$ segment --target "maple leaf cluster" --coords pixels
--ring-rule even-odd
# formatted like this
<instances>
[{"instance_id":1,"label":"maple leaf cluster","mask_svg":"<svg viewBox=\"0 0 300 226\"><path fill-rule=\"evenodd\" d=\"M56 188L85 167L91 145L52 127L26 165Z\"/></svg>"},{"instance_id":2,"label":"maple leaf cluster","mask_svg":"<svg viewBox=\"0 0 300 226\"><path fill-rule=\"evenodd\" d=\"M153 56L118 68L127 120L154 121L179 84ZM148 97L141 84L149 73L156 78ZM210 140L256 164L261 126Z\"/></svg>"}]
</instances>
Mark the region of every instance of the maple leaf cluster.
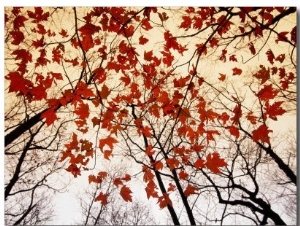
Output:
<instances>
[{"instance_id":1,"label":"maple leaf cluster","mask_svg":"<svg viewBox=\"0 0 300 226\"><path fill-rule=\"evenodd\" d=\"M256 8L192 7L184 8L170 25L171 13L163 8L153 7L93 7L83 11L79 8L66 9L72 17L70 28L52 26L54 15L60 18L60 9L36 7L29 9L14 7L5 16L7 40L12 48L7 49L8 54L15 59L13 66L8 68L5 77L9 84L7 91L25 99L31 107L37 106L42 110L40 120L44 121L49 128L55 128L56 123L68 121L68 126L72 132L69 143L64 144L60 161L67 161L69 165L66 170L76 177L80 175L82 170L89 170L88 165L90 160L100 156L106 161L113 161L115 156L129 156L137 163L142 164L143 179L147 196L157 199L160 208L173 205L169 194L176 190L186 197L197 193L198 189L196 185L187 182L190 178L191 173L198 173L205 168L215 174L220 174L222 168L227 166L225 159L221 158L217 150L220 140L233 141L237 142L245 137L260 145L270 144L272 131L268 126L269 120L278 120L280 116L287 112L285 96L294 95L292 90L295 85L296 75L294 70L286 66L289 59L287 51L277 52L268 45L261 45L261 41L265 41L265 34L273 31L273 26L279 19L278 13L294 13L294 8ZM291 31L281 30L277 32L273 41L277 45L288 45L296 48L296 26ZM128 202L132 202L132 191L126 183L132 179L128 173L122 177L113 178L113 183L120 191L121 197ZM207 74L200 64L211 58L222 66L217 68L217 73ZM88 176L89 183L103 183L109 176L108 172L101 171L97 174ZM268 63L251 68L250 72L243 65L259 57ZM166 187L160 180L160 172L169 172L174 180ZM108 203L109 194L102 190L96 198L103 206ZM253 99L249 108L246 98L249 92ZM239 87L243 80L250 79L251 83ZM230 89L229 80L238 82ZM96 136L96 142L86 138Z\"/></svg>"}]
</instances>

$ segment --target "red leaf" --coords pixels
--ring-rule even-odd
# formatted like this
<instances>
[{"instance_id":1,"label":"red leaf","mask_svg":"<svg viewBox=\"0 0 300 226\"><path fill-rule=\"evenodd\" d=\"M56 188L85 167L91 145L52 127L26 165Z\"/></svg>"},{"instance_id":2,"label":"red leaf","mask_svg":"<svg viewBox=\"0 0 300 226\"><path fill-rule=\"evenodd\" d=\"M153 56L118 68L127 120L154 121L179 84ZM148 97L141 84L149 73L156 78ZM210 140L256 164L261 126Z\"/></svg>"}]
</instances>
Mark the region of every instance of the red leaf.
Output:
<instances>
[{"instance_id":1,"label":"red leaf","mask_svg":"<svg viewBox=\"0 0 300 226\"><path fill-rule=\"evenodd\" d=\"M78 115L80 119L84 119L83 120L87 118L88 117L90 112L89 111L89 105L82 102L80 102L76 109L75 108L74 113Z\"/></svg>"},{"instance_id":2,"label":"red leaf","mask_svg":"<svg viewBox=\"0 0 300 226\"><path fill-rule=\"evenodd\" d=\"M274 41L277 43L280 41L285 42L289 41L288 40L286 36L288 33L289 32L280 32L278 35L277 39Z\"/></svg>"},{"instance_id":3,"label":"red leaf","mask_svg":"<svg viewBox=\"0 0 300 226\"><path fill-rule=\"evenodd\" d=\"M145 51L144 54L144 59L147 61L151 61L153 57L153 51L152 50L148 52Z\"/></svg>"},{"instance_id":4,"label":"red leaf","mask_svg":"<svg viewBox=\"0 0 300 226\"><path fill-rule=\"evenodd\" d=\"M149 22L149 19L148 18L144 18L141 22L141 26L144 30L148 31L148 30L152 29L152 27Z\"/></svg>"},{"instance_id":5,"label":"red leaf","mask_svg":"<svg viewBox=\"0 0 300 226\"><path fill-rule=\"evenodd\" d=\"M213 39L209 40L210 45L213 49L214 46L218 46L218 40L215 38L211 38Z\"/></svg>"},{"instance_id":6,"label":"red leaf","mask_svg":"<svg viewBox=\"0 0 300 226\"><path fill-rule=\"evenodd\" d=\"M162 209L169 205L170 206L172 206L172 201L170 199L168 194L167 193L163 193L163 196L161 196L158 198L158 202L161 209Z\"/></svg>"},{"instance_id":7,"label":"red leaf","mask_svg":"<svg viewBox=\"0 0 300 226\"><path fill-rule=\"evenodd\" d=\"M18 30L14 30L10 32L11 37L12 35L13 41L11 43L15 45L19 45L24 39L24 34L20 31Z\"/></svg>"},{"instance_id":8,"label":"red leaf","mask_svg":"<svg viewBox=\"0 0 300 226\"><path fill-rule=\"evenodd\" d=\"M58 33L64 38L65 38L69 36L66 30L64 29L60 29L62 30Z\"/></svg>"},{"instance_id":9,"label":"red leaf","mask_svg":"<svg viewBox=\"0 0 300 226\"><path fill-rule=\"evenodd\" d=\"M112 153L112 150L106 150L102 153L104 153L104 158L108 160L110 160L110 157Z\"/></svg>"},{"instance_id":10,"label":"red leaf","mask_svg":"<svg viewBox=\"0 0 300 226\"><path fill-rule=\"evenodd\" d=\"M191 28L192 19L188 16L183 16L182 18L183 20L180 26L178 27L183 28L185 28L185 30L189 30L187 29Z\"/></svg>"},{"instance_id":11,"label":"red leaf","mask_svg":"<svg viewBox=\"0 0 300 226\"><path fill-rule=\"evenodd\" d=\"M272 130L268 130L268 127L267 129L266 125L263 124L251 133L254 135L252 137L253 141L258 142L258 141L265 142L269 144L270 142L268 133L269 134L270 132L274 132Z\"/></svg>"},{"instance_id":12,"label":"red leaf","mask_svg":"<svg viewBox=\"0 0 300 226\"><path fill-rule=\"evenodd\" d=\"M131 193L132 193L130 189L125 185L124 184L120 191L120 193L123 199L127 202L132 202L132 198Z\"/></svg>"},{"instance_id":13,"label":"red leaf","mask_svg":"<svg viewBox=\"0 0 300 226\"><path fill-rule=\"evenodd\" d=\"M257 117L253 116L252 113L253 112L248 112L247 116L246 117L250 122L252 124L256 124L257 122Z\"/></svg>"},{"instance_id":14,"label":"red leaf","mask_svg":"<svg viewBox=\"0 0 300 226\"><path fill-rule=\"evenodd\" d=\"M258 97L262 100L266 101L274 98L279 92L278 90L274 90L272 87L272 84L268 85L265 85L263 89L260 90L257 94Z\"/></svg>"},{"instance_id":15,"label":"red leaf","mask_svg":"<svg viewBox=\"0 0 300 226\"><path fill-rule=\"evenodd\" d=\"M253 54L251 55L255 55L256 53L256 51L252 42L251 41L248 45L251 53Z\"/></svg>"},{"instance_id":16,"label":"red leaf","mask_svg":"<svg viewBox=\"0 0 300 226\"><path fill-rule=\"evenodd\" d=\"M115 138L108 136L110 137L104 138L99 140L99 146L101 151L103 151L103 147L106 145L110 147L110 149L113 149L114 144L118 142Z\"/></svg>"},{"instance_id":17,"label":"red leaf","mask_svg":"<svg viewBox=\"0 0 300 226\"><path fill-rule=\"evenodd\" d=\"M235 67L235 68L232 69L233 73L233 75L241 75L242 71L241 69Z\"/></svg>"},{"instance_id":18,"label":"red leaf","mask_svg":"<svg viewBox=\"0 0 300 226\"><path fill-rule=\"evenodd\" d=\"M130 77L128 75L125 75L119 79L124 82L125 86L129 85L131 81Z\"/></svg>"},{"instance_id":19,"label":"red leaf","mask_svg":"<svg viewBox=\"0 0 300 226\"><path fill-rule=\"evenodd\" d=\"M142 45L146 44L149 40L143 36L140 36L139 40L139 44Z\"/></svg>"},{"instance_id":20,"label":"red leaf","mask_svg":"<svg viewBox=\"0 0 300 226\"><path fill-rule=\"evenodd\" d=\"M282 54L278 55L275 59L275 61L279 61L281 64L283 62L285 58L285 54Z\"/></svg>"},{"instance_id":21,"label":"red leaf","mask_svg":"<svg viewBox=\"0 0 300 226\"><path fill-rule=\"evenodd\" d=\"M108 87L104 84L101 89L100 95L102 99L107 99L107 98L111 91Z\"/></svg>"},{"instance_id":22,"label":"red leaf","mask_svg":"<svg viewBox=\"0 0 300 226\"><path fill-rule=\"evenodd\" d=\"M179 175L179 178L183 180L186 180L187 179L189 175L183 170L181 170L178 175Z\"/></svg>"},{"instance_id":23,"label":"red leaf","mask_svg":"<svg viewBox=\"0 0 300 226\"><path fill-rule=\"evenodd\" d=\"M27 13L30 18L35 19L31 22L37 23L42 21L46 21L48 18L50 14L48 13L50 12L46 12L44 13L42 8L40 7L35 7L34 10L34 12L28 10Z\"/></svg>"},{"instance_id":24,"label":"red leaf","mask_svg":"<svg viewBox=\"0 0 300 226\"><path fill-rule=\"evenodd\" d=\"M90 89L86 83L82 82L78 82L76 87L75 94L79 96L81 96L86 99L90 97L95 97L95 95L91 89Z\"/></svg>"},{"instance_id":25,"label":"red leaf","mask_svg":"<svg viewBox=\"0 0 300 226\"><path fill-rule=\"evenodd\" d=\"M239 137L239 129L237 127L233 126L230 126L226 128L229 130L230 134L234 136L238 139Z\"/></svg>"},{"instance_id":26,"label":"red leaf","mask_svg":"<svg viewBox=\"0 0 300 226\"><path fill-rule=\"evenodd\" d=\"M197 159L195 163L194 164L194 165L196 168L197 169L205 167L204 160L203 160L199 158L200 159Z\"/></svg>"},{"instance_id":27,"label":"red leaf","mask_svg":"<svg viewBox=\"0 0 300 226\"><path fill-rule=\"evenodd\" d=\"M230 61L237 62L236 56L235 55L231 55L229 58Z\"/></svg>"},{"instance_id":28,"label":"red leaf","mask_svg":"<svg viewBox=\"0 0 300 226\"><path fill-rule=\"evenodd\" d=\"M174 191L176 188L176 186L171 183L169 183L169 187L168 187L167 191L170 192Z\"/></svg>"},{"instance_id":29,"label":"red leaf","mask_svg":"<svg viewBox=\"0 0 300 226\"><path fill-rule=\"evenodd\" d=\"M50 125L57 119L58 119L58 118L54 109L55 108L49 108L49 109L42 113L41 118L44 118L46 120L46 124L49 126Z\"/></svg>"},{"instance_id":30,"label":"red leaf","mask_svg":"<svg viewBox=\"0 0 300 226\"><path fill-rule=\"evenodd\" d=\"M260 70L253 75L255 78L256 76L256 78L261 80L261 84L264 84L270 77L270 70L265 68L263 65L260 65Z\"/></svg>"},{"instance_id":31,"label":"red leaf","mask_svg":"<svg viewBox=\"0 0 300 226\"><path fill-rule=\"evenodd\" d=\"M81 175L80 168L78 168L76 164L72 163L74 164L70 164L68 168L65 170L72 173L75 178L79 175Z\"/></svg>"},{"instance_id":32,"label":"red leaf","mask_svg":"<svg viewBox=\"0 0 300 226\"><path fill-rule=\"evenodd\" d=\"M189 184L188 185L186 189L185 188L184 194L186 197L190 196L192 194L196 194L196 191L199 189L194 186Z\"/></svg>"},{"instance_id":33,"label":"red leaf","mask_svg":"<svg viewBox=\"0 0 300 226\"><path fill-rule=\"evenodd\" d=\"M100 201L102 205L106 205L108 203L107 199L109 195L110 194L105 194L101 192L100 193L95 199L95 201Z\"/></svg>"},{"instance_id":34,"label":"red leaf","mask_svg":"<svg viewBox=\"0 0 300 226\"><path fill-rule=\"evenodd\" d=\"M221 73L220 74L219 72L220 76L218 79L221 81L224 81L226 77L226 75Z\"/></svg>"},{"instance_id":35,"label":"red leaf","mask_svg":"<svg viewBox=\"0 0 300 226\"><path fill-rule=\"evenodd\" d=\"M227 163L224 161L225 160L220 158L218 153L216 152L211 153L213 154L208 154L206 158L206 167L212 171L213 172L217 174L221 172L220 171L219 168L222 167L227 166Z\"/></svg>"},{"instance_id":36,"label":"red leaf","mask_svg":"<svg viewBox=\"0 0 300 226\"><path fill-rule=\"evenodd\" d=\"M275 104L269 105L269 102L266 102L266 104L265 108L266 112L269 116L272 119L276 121L277 121L277 116L283 115L286 111L281 107L281 105L283 102L284 101L281 101L277 102L273 103Z\"/></svg>"},{"instance_id":37,"label":"red leaf","mask_svg":"<svg viewBox=\"0 0 300 226\"><path fill-rule=\"evenodd\" d=\"M272 51L269 49L266 53L268 60L272 65L274 63L274 59L275 57Z\"/></svg>"},{"instance_id":38,"label":"red leaf","mask_svg":"<svg viewBox=\"0 0 300 226\"><path fill-rule=\"evenodd\" d=\"M175 169L177 166L178 168L179 162L177 159L173 158L168 158L167 160L166 158L166 163L167 163L170 169L171 170Z\"/></svg>"},{"instance_id":39,"label":"red leaf","mask_svg":"<svg viewBox=\"0 0 300 226\"><path fill-rule=\"evenodd\" d=\"M116 187L120 186L118 185L123 185L123 183L121 179L122 178L115 178L113 182Z\"/></svg>"},{"instance_id":40,"label":"red leaf","mask_svg":"<svg viewBox=\"0 0 300 226\"><path fill-rule=\"evenodd\" d=\"M24 27L24 22L28 19L23 16L20 16L20 15L16 17L13 22L14 26L15 31L16 30L19 30L20 27Z\"/></svg>"},{"instance_id":41,"label":"red leaf","mask_svg":"<svg viewBox=\"0 0 300 226\"><path fill-rule=\"evenodd\" d=\"M149 199L150 197L157 198L158 198L158 194L156 190L154 189L156 189L156 185L152 179L151 182L150 180L148 184L147 182L147 185L145 189L145 190L147 194L147 198Z\"/></svg>"}]
</instances>

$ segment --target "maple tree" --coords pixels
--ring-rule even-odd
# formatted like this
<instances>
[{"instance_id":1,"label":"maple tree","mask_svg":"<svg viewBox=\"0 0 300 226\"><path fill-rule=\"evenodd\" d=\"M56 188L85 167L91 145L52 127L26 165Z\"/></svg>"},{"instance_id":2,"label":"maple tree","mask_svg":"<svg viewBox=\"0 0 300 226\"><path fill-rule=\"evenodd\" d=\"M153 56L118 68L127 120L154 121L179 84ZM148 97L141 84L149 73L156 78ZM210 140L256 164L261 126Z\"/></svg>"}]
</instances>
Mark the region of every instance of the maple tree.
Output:
<instances>
[{"instance_id":1,"label":"maple tree","mask_svg":"<svg viewBox=\"0 0 300 226\"><path fill-rule=\"evenodd\" d=\"M216 188L213 178L221 175L229 179L231 174L226 175L235 153L243 158L239 144L246 140L270 156L273 165L296 187L296 172L272 144L274 140L273 131L270 124L289 112L294 113L296 105L296 7L185 7L181 8L151 7L72 7L6 7L5 12L5 51L6 61L5 74L6 94L13 99L22 100L30 111L8 119L5 134L5 146L8 150L27 134L33 139L31 130L41 128L45 131L58 131L60 123L66 123L68 130L59 133L70 138L58 146L61 152L59 160L67 164L66 170L77 177L104 161L120 161L120 158L135 162L139 177L144 182L144 191L148 199L154 198L161 209L167 208L174 224L179 225L182 219L193 225L199 223L193 209L202 190L202 185L195 180L201 176ZM134 195L130 186L133 181L132 175L126 172L112 181L124 202L132 202ZM87 180L91 183L102 183L109 173L100 169L98 173L89 175ZM95 200L106 206L109 195L103 191L99 191ZM266 223L269 218L275 223L285 223L275 215L262 214L264 218L261 222ZM178 215L178 210L173 204L176 198L176 205L185 210L186 215L184 219ZM231 155L225 155L222 151L227 144L233 146ZM219 194L219 190L215 189L219 202L224 203ZM68 15L66 22L59 24L64 15ZM287 17L291 22L287 25L281 25ZM260 200L255 195L251 201ZM243 205L251 210L251 205ZM270 210L265 208L259 213Z\"/></svg>"}]
</instances>

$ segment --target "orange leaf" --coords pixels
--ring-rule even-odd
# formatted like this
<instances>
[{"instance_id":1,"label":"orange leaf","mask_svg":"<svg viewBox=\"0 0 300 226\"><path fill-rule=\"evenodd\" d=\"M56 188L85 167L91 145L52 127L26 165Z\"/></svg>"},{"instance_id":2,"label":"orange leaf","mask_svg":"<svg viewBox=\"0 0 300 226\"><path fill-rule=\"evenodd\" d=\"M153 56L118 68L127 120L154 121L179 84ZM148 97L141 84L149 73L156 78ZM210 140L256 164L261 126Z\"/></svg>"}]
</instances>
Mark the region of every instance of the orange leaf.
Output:
<instances>
[{"instance_id":1,"label":"orange leaf","mask_svg":"<svg viewBox=\"0 0 300 226\"><path fill-rule=\"evenodd\" d=\"M120 191L120 193L123 199L127 202L130 202L128 201L132 202L132 197L131 195L132 191L125 185L124 184Z\"/></svg>"}]
</instances>

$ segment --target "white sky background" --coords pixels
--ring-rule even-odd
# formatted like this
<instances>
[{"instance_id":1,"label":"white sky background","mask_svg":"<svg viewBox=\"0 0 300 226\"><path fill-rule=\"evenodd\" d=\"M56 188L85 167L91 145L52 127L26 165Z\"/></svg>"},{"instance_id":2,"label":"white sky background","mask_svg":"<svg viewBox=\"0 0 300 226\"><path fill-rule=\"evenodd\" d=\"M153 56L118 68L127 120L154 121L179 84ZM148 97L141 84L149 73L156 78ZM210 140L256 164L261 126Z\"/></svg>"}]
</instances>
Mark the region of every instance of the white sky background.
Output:
<instances>
[{"instance_id":1,"label":"white sky background","mask_svg":"<svg viewBox=\"0 0 300 226\"><path fill-rule=\"evenodd\" d=\"M0 121L0 135L4 138L4 91L4 45L3 47L4 39L4 7L7 6L80 6L93 6L97 5L110 6L162 6L205 6L243 6L241 5L250 6L297 6L299 12L300 0L278 0L274 1L266 0L263 1L259 0L255 0L244 2L240 0L229 0L225 1L219 0L202 1L180 0L182 1L174 0L173 1L167 0L163 1L153 0L149 1L133 0L124 0L94 1L90 0L90 1L75 0L62 2L61 0L43 1L41 2L25 0L2 0L0 3L0 24L1 22L0 33L1 42L0 49L1 49L0 54L2 65L3 66L0 86L1 91L0 96L2 100L0 110L0 114L3 120ZM81 218L81 214L75 214L79 210L79 204L75 196L75 190L74 195L69 193L66 198L59 194L56 199L57 207L60 214L64 219L59 219L54 223L59 224L70 224L74 223L75 215ZM274 130L282 131L286 126L287 121L291 122L291 116L284 116L286 120L282 119L278 121L279 125ZM0 213L1 214L0 221L0 225L4 225L4 202L1 198ZM1 167L0 183L4 185L4 167ZM72 184L79 186L81 182L77 178ZM4 155L0 155L2 165L4 166ZM1 147L4 147L4 139L0 139L0 143ZM88 177L82 176L82 180L86 181ZM299 40L299 26L298 29L297 40ZM4 192L4 186L0 186L2 187L2 195ZM68 214L70 221L66 221ZM296 123L292 123L296 128ZM296 61L299 62L299 57ZM299 14L297 18L299 19Z\"/></svg>"}]
</instances>

